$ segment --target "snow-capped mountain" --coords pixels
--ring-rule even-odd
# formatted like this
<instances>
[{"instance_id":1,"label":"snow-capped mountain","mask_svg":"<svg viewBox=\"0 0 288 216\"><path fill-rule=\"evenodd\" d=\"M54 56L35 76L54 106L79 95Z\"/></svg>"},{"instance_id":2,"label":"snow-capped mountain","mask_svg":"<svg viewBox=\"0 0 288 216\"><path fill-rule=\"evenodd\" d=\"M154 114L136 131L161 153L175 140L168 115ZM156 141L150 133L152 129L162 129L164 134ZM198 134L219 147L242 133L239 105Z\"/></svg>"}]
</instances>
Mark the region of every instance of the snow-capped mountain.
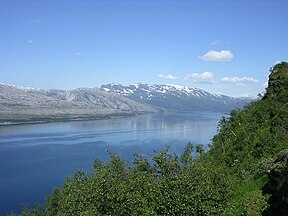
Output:
<instances>
[{"instance_id":1,"label":"snow-capped mountain","mask_svg":"<svg viewBox=\"0 0 288 216\"><path fill-rule=\"evenodd\" d=\"M66 120L75 119L89 119L109 115L130 114L152 112L158 112L163 110L186 111L204 111L227 112L235 108L240 108L246 103L252 101L249 99L233 98L228 96L212 94L201 89L177 85L154 85L150 86L144 83L140 83L132 85L110 84L104 85L100 88L80 88L68 91L53 89L39 89L3 84L0 83L0 122L28 120L34 121L34 119L48 119L55 120L62 119Z\"/></svg>"},{"instance_id":2,"label":"snow-capped mountain","mask_svg":"<svg viewBox=\"0 0 288 216\"><path fill-rule=\"evenodd\" d=\"M78 118L87 117L100 116L112 114L124 114L152 112L157 112L159 110L147 104L143 104L125 97L102 91L97 88L81 88L69 91L53 89L39 89L24 87L19 87L12 85L0 84L0 121L4 119L10 120L13 119L26 119L38 117L41 118L54 116L61 118L66 117L68 120L71 115Z\"/></svg>"},{"instance_id":3,"label":"snow-capped mountain","mask_svg":"<svg viewBox=\"0 0 288 216\"><path fill-rule=\"evenodd\" d=\"M124 96L131 99L144 103L163 108L171 110L186 111L205 111L226 112L236 108L242 108L246 103L252 101L249 99L245 99L229 97L224 95L212 94L204 90L197 88L193 88L185 86L168 84L164 85L154 85L150 86L144 83L140 83L131 85L124 85L113 83L112 84L102 85L100 89L104 91Z\"/></svg>"}]
</instances>

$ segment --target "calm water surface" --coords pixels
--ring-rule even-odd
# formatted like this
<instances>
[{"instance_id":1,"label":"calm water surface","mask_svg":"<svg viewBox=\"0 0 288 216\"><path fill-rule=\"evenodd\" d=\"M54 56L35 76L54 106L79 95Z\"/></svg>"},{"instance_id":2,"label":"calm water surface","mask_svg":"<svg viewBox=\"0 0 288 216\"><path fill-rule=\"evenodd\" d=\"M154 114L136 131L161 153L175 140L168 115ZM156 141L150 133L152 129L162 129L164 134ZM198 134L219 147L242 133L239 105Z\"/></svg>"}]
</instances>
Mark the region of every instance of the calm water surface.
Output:
<instances>
[{"instance_id":1,"label":"calm water surface","mask_svg":"<svg viewBox=\"0 0 288 216\"><path fill-rule=\"evenodd\" d=\"M97 157L105 161L108 159L107 149L118 154L125 160L132 161L134 153L140 153L148 157L153 156L154 150L158 151L162 149L167 145L171 147L171 152L181 153L187 143L199 144L200 143L206 145L216 133L218 121L223 114L215 113L179 113L177 114L157 114L115 119L89 121L56 123L10 126L0 127L0 215L4 215L12 210L19 211L21 204L28 203L43 202L45 196L49 195L54 187L58 187L62 185L64 179L78 169L90 171L94 159Z\"/></svg>"}]
</instances>

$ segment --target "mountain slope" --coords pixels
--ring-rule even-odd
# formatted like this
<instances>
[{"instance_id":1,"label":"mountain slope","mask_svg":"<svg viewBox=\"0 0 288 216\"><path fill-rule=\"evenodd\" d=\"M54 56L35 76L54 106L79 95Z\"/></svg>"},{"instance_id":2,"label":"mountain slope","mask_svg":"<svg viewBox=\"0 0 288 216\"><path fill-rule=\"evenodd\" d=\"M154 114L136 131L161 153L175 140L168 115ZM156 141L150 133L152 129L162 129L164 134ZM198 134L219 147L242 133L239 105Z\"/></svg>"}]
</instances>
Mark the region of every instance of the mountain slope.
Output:
<instances>
[{"instance_id":1,"label":"mountain slope","mask_svg":"<svg viewBox=\"0 0 288 216\"><path fill-rule=\"evenodd\" d=\"M288 216L288 108L288 62L282 62L271 68L268 84L265 95L262 99L250 104L240 111L232 111L229 118L222 118L218 127L218 134L211 140L213 141L209 153L217 163L223 163L229 169L233 170L234 175L240 177L244 180L238 187L235 197L231 199L230 204L232 212L225 215L267 215ZM254 211L258 209L260 211L267 210L261 214L248 214L244 212L238 212L250 210ZM259 208L260 203L264 204L264 208Z\"/></svg>"},{"instance_id":2,"label":"mountain slope","mask_svg":"<svg viewBox=\"0 0 288 216\"><path fill-rule=\"evenodd\" d=\"M155 85L149 86L146 84L142 83L131 85L114 84L102 85L100 89L107 92L111 92L115 94L125 96L136 101L167 109L171 110L184 111L207 111L226 112L236 108L240 108L244 106L244 104L252 100L247 98L246 99L234 98L223 95L212 94L208 92L201 89L184 86L167 84L169 85Z\"/></svg>"},{"instance_id":3,"label":"mountain slope","mask_svg":"<svg viewBox=\"0 0 288 216\"><path fill-rule=\"evenodd\" d=\"M80 118L92 116L97 117L102 115L119 114L126 114L150 112L156 112L158 110L148 105L145 105L121 96L101 91L96 88L82 88L69 91L59 90L50 90L27 88L19 87L10 85L0 84L0 121L6 121L36 118L40 118L55 117L60 118L64 117L69 119L70 117L75 118Z\"/></svg>"}]
</instances>

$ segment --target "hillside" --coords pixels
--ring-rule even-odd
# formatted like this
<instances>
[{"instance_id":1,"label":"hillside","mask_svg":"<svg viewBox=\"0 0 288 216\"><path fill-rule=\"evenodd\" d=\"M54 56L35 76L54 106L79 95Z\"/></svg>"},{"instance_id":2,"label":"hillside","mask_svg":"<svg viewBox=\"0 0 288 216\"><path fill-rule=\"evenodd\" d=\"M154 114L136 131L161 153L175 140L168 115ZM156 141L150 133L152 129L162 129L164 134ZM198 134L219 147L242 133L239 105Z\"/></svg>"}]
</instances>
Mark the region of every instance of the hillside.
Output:
<instances>
[{"instance_id":1,"label":"hillside","mask_svg":"<svg viewBox=\"0 0 288 216\"><path fill-rule=\"evenodd\" d=\"M224 95L216 94L212 94L208 92L201 89L188 87L186 86L168 84L164 85L155 85L149 86L145 83L141 83L130 85L123 85L114 83L112 84L102 85L100 89L104 91L113 93L117 95L121 95L133 100L143 103L148 104L170 110L183 111L203 111L224 112L228 112L236 108L241 108L247 103L253 100L250 98L237 98L229 97Z\"/></svg>"},{"instance_id":2,"label":"hillside","mask_svg":"<svg viewBox=\"0 0 288 216\"><path fill-rule=\"evenodd\" d=\"M97 159L94 161L92 174L78 171L65 182L62 188L54 190L48 198L44 206L39 205L33 209L23 208L22 215L161 215L234 215L246 215L250 216L265 215L270 216L274 215L281 216L288 215L288 98L283 96L288 94L288 63L283 62L274 66L271 70L268 88L263 98L246 106L241 110L235 110L231 112L229 117L223 117L219 124L218 133L213 139L208 152L204 152L203 146L188 144L181 155L170 153L168 148L158 153L152 158L152 162L143 156L136 154L133 164L128 164L116 154L109 153L111 160L105 163ZM197 157L192 157L192 152L196 152Z\"/></svg>"},{"instance_id":3,"label":"hillside","mask_svg":"<svg viewBox=\"0 0 288 216\"><path fill-rule=\"evenodd\" d=\"M288 195L287 191L288 187L288 165L288 154L287 152L288 144L288 62L283 62L271 67L267 91L262 99L247 106L242 110L232 111L229 118L223 118L219 125L219 133L214 137L209 156L219 163L223 164L233 171L241 180L241 184L235 189L235 196L231 198L230 207L234 215L238 215L247 208L259 208L258 211L265 215L288 215ZM263 210L258 206L261 201L263 204ZM250 215L261 215L259 213ZM249 198L250 195L255 197Z\"/></svg>"},{"instance_id":4,"label":"hillside","mask_svg":"<svg viewBox=\"0 0 288 216\"><path fill-rule=\"evenodd\" d=\"M101 91L96 88L84 88L67 91L51 89L46 90L44 89L40 89L26 88L2 84L0 84L0 123L11 122L25 122L29 121L33 122L38 121L65 120L101 118L107 116L127 115L140 113L153 112L158 112L159 110L149 105L145 105L124 97Z\"/></svg>"}]
</instances>

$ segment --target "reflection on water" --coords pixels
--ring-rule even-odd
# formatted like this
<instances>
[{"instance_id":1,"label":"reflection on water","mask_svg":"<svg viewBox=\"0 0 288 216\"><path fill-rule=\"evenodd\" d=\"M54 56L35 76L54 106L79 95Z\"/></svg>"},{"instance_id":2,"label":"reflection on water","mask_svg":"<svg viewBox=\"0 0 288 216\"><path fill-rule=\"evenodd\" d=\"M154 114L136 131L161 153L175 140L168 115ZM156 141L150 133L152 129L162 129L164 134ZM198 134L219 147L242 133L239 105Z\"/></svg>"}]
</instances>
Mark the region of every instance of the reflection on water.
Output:
<instances>
[{"instance_id":1,"label":"reflection on water","mask_svg":"<svg viewBox=\"0 0 288 216\"><path fill-rule=\"evenodd\" d=\"M0 127L0 202L1 204L0 215L3 215L12 209L19 210L19 205L26 202L33 203L43 201L45 196L49 194L54 186L61 186L65 177L72 174L77 169L90 170L93 160L97 157L103 160L108 160L107 149L118 154L123 158L128 161L132 160L133 153L140 153L148 157L152 157L154 150L161 150L167 145L171 147L171 151L180 153L188 142L196 144L200 143L204 144L208 144L215 133L221 114L211 113L180 113L176 114L157 114L113 119L90 121L84 121L10 126Z\"/></svg>"}]
</instances>

